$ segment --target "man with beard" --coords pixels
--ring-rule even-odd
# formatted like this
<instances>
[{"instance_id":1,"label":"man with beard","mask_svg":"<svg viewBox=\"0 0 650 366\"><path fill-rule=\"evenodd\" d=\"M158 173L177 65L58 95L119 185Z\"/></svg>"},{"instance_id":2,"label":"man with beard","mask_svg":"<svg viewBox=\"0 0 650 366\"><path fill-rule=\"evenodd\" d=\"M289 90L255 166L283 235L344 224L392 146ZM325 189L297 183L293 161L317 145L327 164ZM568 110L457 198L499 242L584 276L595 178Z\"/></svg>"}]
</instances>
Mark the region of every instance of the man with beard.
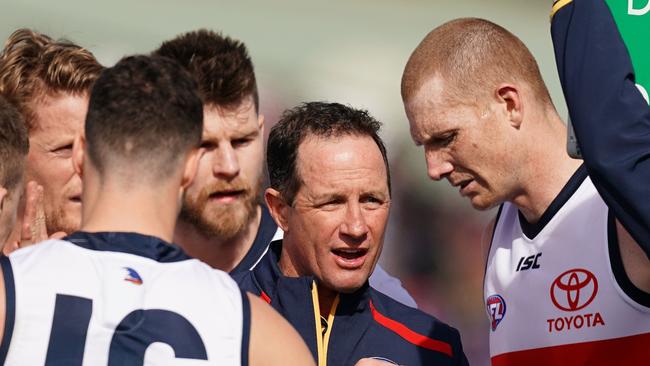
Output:
<instances>
[{"instance_id":1,"label":"man with beard","mask_svg":"<svg viewBox=\"0 0 650 366\"><path fill-rule=\"evenodd\" d=\"M81 180L72 167L71 158L73 138L81 127L86 114L90 88L103 68L90 52L72 43L65 41L55 41L45 35L26 29L19 29L9 37L0 56L0 93L16 106L22 115L29 131L30 147L26 165L25 177L26 181L33 181L42 186L42 198L47 236L58 232L71 233L79 228L81 211ZM7 251L15 249L15 244L8 246Z\"/></svg>"},{"instance_id":2,"label":"man with beard","mask_svg":"<svg viewBox=\"0 0 650 366\"><path fill-rule=\"evenodd\" d=\"M183 247L187 253L217 268L234 274L252 269L266 251L272 239L281 237L281 232L260 200L264 158L264 117L258 114L259 100L253 64L243 43L207 30L201 30L181 35L170 41L165 42L153 53L175 60L188 69L198 82L199 90L204 102L204 128L202 145L206 151L200 162L196 179L187 192L173 240ZM415 302L396 280L378 266L370 280L379 290L408 305L415 307Z\"/></svg>"},{"instance_id":3,"label":"man with beard","mask_svg":"<svg viewBox=\"0 0 650 366\"><path fill-rule=\"evenodd\" d=\"M93 87L83 135L78 135L72 152L74 168L83 178L83 204L81 229L62 240L49 240L0 258L0 338L0 365L160 365L183 364L232 366L247 365L313 365L312 357L294 329L258 297L242 292L228 275L188 256L170 243L184 192L194 177L199 157L203 117L202 104L191 76L173 61L162 57L131 56L123 59L102 73Z\"/></svg>"}]
</instances>

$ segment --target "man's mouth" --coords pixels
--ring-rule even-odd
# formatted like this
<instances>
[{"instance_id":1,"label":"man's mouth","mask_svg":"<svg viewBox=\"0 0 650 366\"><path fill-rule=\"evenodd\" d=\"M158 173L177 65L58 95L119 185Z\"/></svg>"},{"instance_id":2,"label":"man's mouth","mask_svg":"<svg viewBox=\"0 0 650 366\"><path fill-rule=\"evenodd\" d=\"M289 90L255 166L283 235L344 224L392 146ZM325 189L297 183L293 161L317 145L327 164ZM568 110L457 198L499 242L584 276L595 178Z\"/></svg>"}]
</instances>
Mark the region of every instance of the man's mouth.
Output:
<instances>
[{"instance_id":1,"label":"man's mouth","mask_svg":"<svg viewBox=\"0 0 650 366\"><path fill-rule=\"evenodd\" d=\"M70 197L70 201L77 203L82 203L81 195L78 195Z\"/></svg>"},{"instance_id":2,"label":"man's mouth","mask_svg":"<svg viewBox=\"0 0 650 366\"><path fill-rule=\"evenodd\" d=\"M219 191L211 193L209 197L212 200L222 203L230 203L235 201L241 198L245 194L245 190L225 190L223 191Z\"/></svg>"},{"instance_id":3,"label":"man's mouth","mask_svg":"<svg viewBox=\"0 0 650 366\"><path fill-rule=\"evenodd\" d=\"M336 263L341 267L345 269L357 269L363 265L367 256L368 249L364 248L337 248L339 249L334 249L330 252L335 256Z\"/></svg>"},{"instance_id":4,"label":"man's mouth","mask_svg":"<svg viewBox=\"0 0 650 366\"><path fill-rule=\"evenodd\" d=\"M458 184L455 185L459 187L459 192L461 195L462 196L466 195L468 193L466 189L468 186L473 180L474 179L470 179L459 182Z\"/></svg>"}]
</instances>

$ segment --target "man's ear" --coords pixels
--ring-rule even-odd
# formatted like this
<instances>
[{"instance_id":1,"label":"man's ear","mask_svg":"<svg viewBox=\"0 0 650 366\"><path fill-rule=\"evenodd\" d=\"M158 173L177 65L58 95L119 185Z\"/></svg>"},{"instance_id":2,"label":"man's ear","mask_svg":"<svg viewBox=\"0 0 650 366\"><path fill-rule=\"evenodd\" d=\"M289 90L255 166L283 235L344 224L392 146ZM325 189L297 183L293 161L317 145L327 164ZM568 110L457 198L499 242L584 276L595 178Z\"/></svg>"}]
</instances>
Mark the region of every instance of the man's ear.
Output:
<instances>
[{"instance_id":1,"label":"man's ear","mask_svg":"<svg viewBox=\"0 0 650 366\"><path fill-rule=\"evenodd\" d=\"M264 193L264 197L266 204L269 209L271 215L278 226L285 232L289 232L288 223L288 216L290 207L281 196L280 192L272 188L267 188Z\"/></svg>"},{"instance_id":2,"label":"man's ear","mask_svg":"<svg viewBox=\"0 0 650 366\"><path fill-rule=\"evenodd\" d=\"M81 177L83 178L83 164L85 156L85 146L86 144L84 135L80 133L75 136L73 145L72 160L75 172Z\"/></svg>"},{"instance_id":3,"label":"man's ear","mask_svg":"<svg viewBox=\"0 0 650 366\"><path fill-rule=\"evenodd\" d=\"M185 161L183 173L181 180L181 191L184 191L193 181L198 171L198 166L201 158L205 152L205 149L201 148L197 148L192 150L188 155Z\"/></svg>"},{"instance_id":4,"label":"man's ear","mask_svg":"<svg viewBox=\"0 0 650 366\"><path fill-rule=\"evenodd\" d=\"M498 102L502 104L505 110L508 120L512 126L518 129L523 121L524 111L523 100L521 90L517 87L511 84L504 83L498 86L495 93Z\"/></svg>"}]
</instances>

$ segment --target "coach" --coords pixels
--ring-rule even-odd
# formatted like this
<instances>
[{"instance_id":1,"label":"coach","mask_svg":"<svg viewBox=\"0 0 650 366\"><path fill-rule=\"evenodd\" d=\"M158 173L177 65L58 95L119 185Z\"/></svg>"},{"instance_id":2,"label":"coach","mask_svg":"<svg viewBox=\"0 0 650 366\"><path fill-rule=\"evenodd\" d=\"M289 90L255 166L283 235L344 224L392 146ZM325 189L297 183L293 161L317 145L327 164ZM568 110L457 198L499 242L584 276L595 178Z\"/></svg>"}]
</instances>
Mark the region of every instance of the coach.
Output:
<instances>
[{"instance_id":1,"label":"coach","mask_svg":"<svg viewBox=\"0 0 650 366\"><path fill-rule=\"evenodd\" d=\"M320 365L352 365L361 359L371 357L406 365L466 365L458 331L422 312L403 305L371 288L367 282L381 252L390 204L390 178L385 148L378 134L380 123L365 112L334 103L307 103L286 112L270 133L267 150L267 159L271 187L266 190L265 199L272 216L284 233L284 240L271 243L271 248L254 270L236 278L243 288L259 295L283 315L300 333Z\"/></svg>"}]
</instances>

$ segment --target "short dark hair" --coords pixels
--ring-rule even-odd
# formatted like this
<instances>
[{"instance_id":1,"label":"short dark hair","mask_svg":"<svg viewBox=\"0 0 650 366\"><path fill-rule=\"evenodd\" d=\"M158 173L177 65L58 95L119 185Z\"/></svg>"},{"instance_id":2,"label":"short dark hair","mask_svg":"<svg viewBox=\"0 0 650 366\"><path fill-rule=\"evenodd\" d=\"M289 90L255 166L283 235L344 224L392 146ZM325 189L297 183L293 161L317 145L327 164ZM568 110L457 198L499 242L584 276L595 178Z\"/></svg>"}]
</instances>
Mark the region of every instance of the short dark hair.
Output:
<instances>
[{"instance_id":1,"label":"short dark hair","mask_svg":"<svg viewBox=\"0 0 650 366\"><path fill-rule=\"evenodd\" d=\"M164 42L153 54L168 57L178 62L192 74L199 86L199 92L205 104L212 104L222 107L230 108L238 106L245 98L252 97L256 112L259 108L259 98L253 64L246 47L242 42L205 29L201 29L180 35L172 40Z\"/></svg>"},{"instance_id":2,"label":"short dark hair","mask_svg":"<svg viewBox=\"0 0 650 366\"><path fill-rule=\"evenodd\" d=\"M25 160L29 150L28 132L22 117L15 106L10 103L0 95L0 185L8 190L14 189L22 180L24 173L24 168Z\"/></svg>"},{"instance_id":3,"label":"short dark hair","mask_svg":"<svg viewBox=\"0 0 650 366\"><path fill-rule=\"evenodd\" d=\"M381 127L381 123L371 116L367 111L354 108L337 103L317 102L308 102L284 112L279 122L271 129L267 145L267 163L270 179L270 186L280 192L287 203L292 204L296 194L300 187L301 181L296 168L297 155L299 146L308 136L328 137L337 137L349 135L371 137L379 148L386 168L389 193L391 185L390 174L386 150L383 142L378 133Z\"/></svg>"},{"instance_id":4,"label":"short dark hair","mask_svg":"<svg viewBox=\"0 0 650 366\"><path fill-rule=\"evenodd\" d=\"M102 176L109 165L111 170L126 169L130 176L137 172L138 176L162 180L169 176L173 170L190 149L200 145L203 125L203 105L197 93L197 85L189 74L175 62L163 57L131 56L122 59L114 66L104 71L95 83L90 97L89 108L85 124L85 132L89 157Z\"/></svg>"}]
</instances>

